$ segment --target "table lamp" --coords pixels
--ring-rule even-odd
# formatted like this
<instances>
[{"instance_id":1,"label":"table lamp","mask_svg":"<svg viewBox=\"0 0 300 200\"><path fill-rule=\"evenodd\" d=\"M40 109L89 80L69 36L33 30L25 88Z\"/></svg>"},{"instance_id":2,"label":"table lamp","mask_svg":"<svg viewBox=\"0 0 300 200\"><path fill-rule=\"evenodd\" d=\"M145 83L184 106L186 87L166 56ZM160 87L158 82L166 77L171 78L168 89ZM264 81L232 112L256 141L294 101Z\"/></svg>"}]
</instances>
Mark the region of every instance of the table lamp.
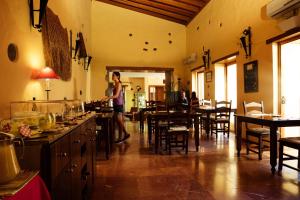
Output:
<instances>
[{"instance_id":1,"label":"table lamp","mask_svg":"<svg viewBox=\"0 0 300 200\"><path fill-rule=\"evenodd\" d=\"M47 100L49 100L49 92L51 91L50 88L50 80L53 79L59 79L59 76L55 73L53 69L49 67L46 67L42 69L38 74L36 78L37 79L44 79L45 81L46 86L45 90L47 94Z\"/></svg>"}]
</instances>

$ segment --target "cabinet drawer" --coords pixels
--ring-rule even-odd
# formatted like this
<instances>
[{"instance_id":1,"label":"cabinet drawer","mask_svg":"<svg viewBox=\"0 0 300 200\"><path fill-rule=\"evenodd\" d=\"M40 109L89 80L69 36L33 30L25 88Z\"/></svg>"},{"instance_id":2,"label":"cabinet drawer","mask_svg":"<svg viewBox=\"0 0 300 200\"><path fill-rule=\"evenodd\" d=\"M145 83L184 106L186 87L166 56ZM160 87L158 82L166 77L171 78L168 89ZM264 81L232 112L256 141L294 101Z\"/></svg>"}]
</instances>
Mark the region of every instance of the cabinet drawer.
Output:
<instances>
[{"instance_id":1,"label":"cabinet drawer","mask_svg":"<svg viewBox=\"0 0 300 200\"><path fill-rule=\"evenodd\" d=\"M86 123L84 123L80 128L80 134L81 138L80 136L82 143L85 143L87 141L88 135L89 133L88 128Z\"/></svg>"},{"instance_id":2,"label":"cabinet drawer","mask_svg":"<svg viewBox=\"0 0 300 200\"><path fill-rule=\"evenodd\" d=\"M71 156L70 151L70 136L69 134L65 136L64 137L60 142L60 150L59 154L61 157L61 164L60 162L61 168L64 168L70 161Z\"/></svg>"},{"instance_id":3,"label":"cabinet drawer","mask_svg":"<svg viewBox=\"0 0 300 200\"><path fill-rule=\"evenodd\" d=\"M80 162L81 148L82 142L80 133L81 129L80 128L76 128L76 129L72 131L70 135L71 139L71 155L72 163L76 163Z\"/></svg>"},{"instance_id":4,"label":"cabinet drawer","mask_svg":"<svg viewBox=\"0 0 300 200\"><path fill-rule=\"evenodd\" d=\"M51 174L53 180L62 170L68 164L70 160L70 138L68 134L61 139L50 146L51 166Z\"/></svg>"}]
</instances>

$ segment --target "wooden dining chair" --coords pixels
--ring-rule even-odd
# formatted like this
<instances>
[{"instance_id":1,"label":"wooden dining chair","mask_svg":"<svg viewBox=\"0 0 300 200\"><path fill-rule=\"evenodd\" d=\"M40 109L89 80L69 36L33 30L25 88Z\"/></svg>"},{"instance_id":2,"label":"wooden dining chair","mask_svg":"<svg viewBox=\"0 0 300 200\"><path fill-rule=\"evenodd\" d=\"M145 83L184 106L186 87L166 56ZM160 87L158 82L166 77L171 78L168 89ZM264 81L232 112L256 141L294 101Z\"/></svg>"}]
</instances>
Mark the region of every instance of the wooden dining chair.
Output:
<instances>
[{"instance_id":1,"label":"wooden dining chair","mask_svg":"<svg viewBox=\"0 0 300 200\"><path fill-rule=\"evenodd\" d=\"M224 136L226 133L228 138L229 137L230 127L230 123L231 107L232 101L216 101L215 104L215 112L214 116L212 116L210 120L212 122L210 123L211 129L211 135L214 134L216 134L216 138L218 138L218 133L221 132L222 132Z\"/></svg>"},{"instance_id":2,"label":"wooden dining chair","mask_svg":"<svg viewBox=\"0 0 300 200\"><path fill-rule=\"evenodd\" d=\"M269 129L262 126L259 126L248 123L246 123L246 143L247 155L248 155L250 151L254 153L258 154L260 161L262 158L262 154L264 149L265 149L270 146L264 145L264 141L266 143L270 143L270 131ZM264 112L264 106L263 101L257 102L250 102L248 103L244 101L243 104L244 109L244 113L245 115L256 114L263 114ZM256 141L252 139L250 138L256 138Z\"/></svg>"},{"instance_id":3,"label":"wooden dining chair","mask_svg":"<svg viewBox=\"0 0 300 200\"><path fill-rule=\"evenodd\" d=\"M202 134L202 129L205 129L205 122L207 118L207 116L205 113L201 115L200 118L200 128ZM200 105L201 106L212 106L212 101L211 99L207 100L206 99L202 99L202 101L201 99L199 103Z\"/></svg>"},{"instance_id":4,"label":"wooden dining chair","mask_svg":"<svg viewBox=\"0 0 300 200\"><path fill-rule=\"evenodd\" d=\"M279 158L278 173L281 173L282 169L282 166L289 167L287 168L293 169L299 172L300 172L300 137L290 137L286 138L281 138L279 141ZM284 147L286 147L294 149L298 151L298 155L296 156L286 152L284 152ZM297 160L297 167L291 165L290 163L286 162L282 162L287 160L288 161L293 160Z\"/></svg>"},{"instance_id":5,"label":"wooden dining chair","mask_svg":"<svg viewBox=\"0 0 300 200\"><path fill-rule=\"evenodd\" d=\"M188 152L188 143L190 132L190 111L191 110L187 109L179 113L178 112L172 113L168 111L168 129L166 133L166 145L168 149L170 156L171 154L171 149L174 148L179 148L185 149L185 154L189 153Z\"/></svg>"}]
</instances>

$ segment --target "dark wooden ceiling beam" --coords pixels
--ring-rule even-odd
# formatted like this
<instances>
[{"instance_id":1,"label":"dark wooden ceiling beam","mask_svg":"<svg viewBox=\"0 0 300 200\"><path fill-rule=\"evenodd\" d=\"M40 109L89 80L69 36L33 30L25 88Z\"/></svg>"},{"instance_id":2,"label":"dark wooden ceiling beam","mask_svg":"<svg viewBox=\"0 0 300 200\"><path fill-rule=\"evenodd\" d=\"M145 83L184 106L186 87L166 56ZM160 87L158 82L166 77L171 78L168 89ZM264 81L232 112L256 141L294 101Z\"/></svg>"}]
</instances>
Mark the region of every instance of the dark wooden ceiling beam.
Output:
<instances>
[{"instance_id":1,"label":"dark wooden ceiling beam","mask_svg":"<svg viewBox=\"0 0 300 200\"><path fill-rule=\"evenodd\" d=\"M161 18L167 20L186 25L201 11L210 0L96 0L98 1L110 4L124 8L142 13Z\"/></svg>"},{"instance_id":2,"label":"dark wooden ceiling beam","mask_svg":"<svg viewBox=\"0 0 300 200\"><path fill-rule=\"evenodd\" d=\"M182 19L183 17L186 18L185 16L180 16L180 18L178 18L173 16L167 15L161 13L148 10L141 8L141 6L135 6L127 4L126 1L122 0L96 0L105 3L107 3L113 5L131 10L145 14L146 14L164 19L175 22L180 24L187 25L187 24L189 21L189 19Z\"/></svg>"},{"instance_id":3,"label":"dark wooden ceiling beam","mask_svg":"<svg viewBox=\"0 0 300 200\"><path fill-rule=\"evenodd\" d=\"M183 20L187 22L188 21L190 20L190 17L185 16L175 13L168 11L163 10L153 7L149 6L139 3L134 2L130 0L110 0L112 1L129 5L130 6L142 9L146 11L150 11L151 12L156 13L167 16L177 19Z\"/></svg>"},{"instance_id":4,"label":"dark wooden ceiling beam","mask_svg":"<svg viewBox=\"0 0 300 200\"><path fill-rule=\"evenodd\" d=\"M183 3L197 7L201 9L202 8L206 5L206 2L201 0L196 1L198 0L173 0L175 1Z\"/></svg>"},{"instance_id":5,"label":"dark wooden ceiling beam","mask_svg":"<svg viewBox=\"0 0 300 200\"><path fill-rule=\"evenodd\" d=\"M195 16L196 12L194 12L182 9L172 6L164 4L162 4L155 2L151 0L128 0L131 1L142 4L148 6L149 6L163 10L179 14L185 16L191 17Z\"/></svg>"},{"instance_id":6,"label":"dark wooden ceiling beam","mask_svg":"<svg viewBox=\"0 0 300 200\"><path fill-rule=\"evenodd\" d=\"M153 1L158 3L172 6L182 9L190 11L197 13L201 10L198 7L190 5L185 3L179 2L172 0L153 0Z\"/></svg>"}]
</instances>

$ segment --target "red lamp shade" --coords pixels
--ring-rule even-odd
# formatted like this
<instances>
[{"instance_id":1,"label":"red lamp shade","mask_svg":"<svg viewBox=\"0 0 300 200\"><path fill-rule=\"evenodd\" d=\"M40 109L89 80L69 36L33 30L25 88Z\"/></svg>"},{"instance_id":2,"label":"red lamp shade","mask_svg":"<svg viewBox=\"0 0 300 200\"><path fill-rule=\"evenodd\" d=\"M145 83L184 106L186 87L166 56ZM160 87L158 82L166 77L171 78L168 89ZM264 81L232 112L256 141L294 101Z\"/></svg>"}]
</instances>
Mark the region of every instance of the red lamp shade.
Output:
<instances>
[{"instance_id":1,"label":"red lamp shade","mask_svg":"<svg viewBox=\"0 0 300 200\"><path fill-rule=\"evenodd\" d=\"M59 79L60 77L55 73L53 69L49 67L46 67L40 71L36 77L36 79Z\"/></svg>"}]
</instances>

